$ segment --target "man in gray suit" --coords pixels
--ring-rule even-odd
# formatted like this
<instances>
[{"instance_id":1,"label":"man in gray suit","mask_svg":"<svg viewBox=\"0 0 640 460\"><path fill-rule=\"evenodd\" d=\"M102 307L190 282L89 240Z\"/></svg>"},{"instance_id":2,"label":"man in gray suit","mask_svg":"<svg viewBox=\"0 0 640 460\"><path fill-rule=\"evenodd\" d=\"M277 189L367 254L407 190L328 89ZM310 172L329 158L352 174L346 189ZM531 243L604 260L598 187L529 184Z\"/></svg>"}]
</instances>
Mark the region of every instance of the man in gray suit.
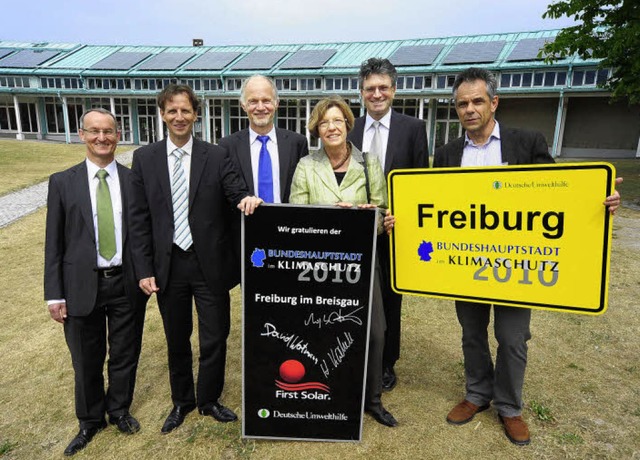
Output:
<instances>
[{"instance_id":1,"label":"man in gray suit","mask_svg":"<svg viewBox=\"0 0 640 460\"><path fill-rule=\"evenodd\" d=\"M526 445L530 443L529 429L522 417L522 390L527 359L527 342L531 336L530 329L531 309L494 305L494 328L498 346L495 367L489 349L487 328L490 320L491 305L464 301L455 301L457 316L462 329L462 345L464 357L466 384L466 398L454 407L447 416L447 422L456 425L462 425L472 420L476 413L487 410L492 402L509 440L517 445ZM433 167L463 167L553 163L546 141L540 132L508 128L499 124L494 117L498 105L497 84L495 76L487 70L476 68L469 68L457 76L453 88L453 94L459 119L465 130L465 135L437 149L434 158ZM620 204L620 198L617 191L603 202L612 214Z\"/></svg>"}]
</instances>

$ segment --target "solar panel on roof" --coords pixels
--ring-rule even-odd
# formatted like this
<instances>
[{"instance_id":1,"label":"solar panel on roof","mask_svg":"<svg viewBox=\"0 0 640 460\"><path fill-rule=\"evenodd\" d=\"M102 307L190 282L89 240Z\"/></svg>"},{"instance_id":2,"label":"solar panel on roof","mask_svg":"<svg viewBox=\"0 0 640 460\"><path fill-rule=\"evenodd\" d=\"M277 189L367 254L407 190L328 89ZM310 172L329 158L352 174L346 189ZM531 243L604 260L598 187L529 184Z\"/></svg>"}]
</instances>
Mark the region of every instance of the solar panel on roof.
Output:
<instances>
[{"instance_id":1,"label":"solar panel on roof","mask_svg":"<svg viewBox=\"0 0 640 460\"><path fill-rule=\"evenodd\" d=\"M286 60L282 66L279 67L282 69L307 69L320 68L338 51L334 49L324 49L320 50L299 50Z\"/></svg>"},{"instance_id":2,"label":"solar panel on roof","mask_svg":"<svg viewBox=\"0 0 640 460\"><path fill-rule=\"evenodd\" d=\"M0 67L23 68L35 67L43 63L53 57L59 54L58 51L42 50L44 51L22 50L17 53L0 60Z\"/></svg>"},{"instance_id":3,"label":"solar panel on roof","mask_svg":"<svg viewBox=\"0 0 640 460\"><path fill-rule=\"evenodd\" d=\"M164 52L155 55L151 58L141 64L138 68L138 70L174 70L189 59L195 55L195 53L173 52Z\"/></svg>"},{"instance_id":4,"label":"solar panel on roof","mask_svg":"<svg viewBox=\"0 0 640 460\"><path fill-rule=\"evenodd\" d=\"M275 65L279 60L287 54L287 52L281 51L254 51L244 57L232 67L235 70L256 70L269 69Z\"/></svg>"},{"instance_id":5,"label":"solar panel on roof","mask_svg":"<svg viewBox=\"0 0 640 460\"><path fill-rule=\"evenodd\" d=\"M444 59L443 64L485 63L494 62L498 57L506 42L504 41L493 41L491 42L460 43L454 46L454 47Z\"/></svg>"},{"instance_id":6,"label":"solar panel on roof","mask_svg":"<svg viewBox=\"0 0 640 460\"><path fill-rule=\"evenodd\" d=\"M185 66L184 70L221 70L240 55L240 52L208 52L203 54Z\"/></svg>"},{"instance_id":7,"label":"solar panel on roof","mask_svg":"<svg viewBox=\"0 0 640 460\"><path fill-rule=\"evenodd\" d=\"M389 59L395 66L431 65L440 52L444 47L444 45L422 45L418 46L400 46Z\"/></svg>"},{"instance_id":8,"label":"solar panel on roof","mask_svg":"<svg viewBox=\"0 0 640 460\"><path fill-rule=\"evenodd\" d=\"M1 59L11 53L14 50L10 49L0 48L0 59Z\"/></svg>"},{"instance_id":9,"label":"solar panel on roof","mask_svg":"<svg viewBox=\"0 0 640 460\"><path fill-rule=\"evenodd\" d=\"M91 66L91 69L106 70L127 70L129 69L150 55L152 53L144 52L127 52L117 51Z\"/></svg>"},{"instance_id":10,"label":"solar panel on roof","mask_svg":"<svg viewBox=\"0 0 640 460\"><path fill-rule=\"evenodd\" d=\"M540 50L547 42L553 42L553 37L543 38L523 39L518 42L508 57L506 61L522 61L542 59L537 57Z\"/></svg>"}]
</instances>

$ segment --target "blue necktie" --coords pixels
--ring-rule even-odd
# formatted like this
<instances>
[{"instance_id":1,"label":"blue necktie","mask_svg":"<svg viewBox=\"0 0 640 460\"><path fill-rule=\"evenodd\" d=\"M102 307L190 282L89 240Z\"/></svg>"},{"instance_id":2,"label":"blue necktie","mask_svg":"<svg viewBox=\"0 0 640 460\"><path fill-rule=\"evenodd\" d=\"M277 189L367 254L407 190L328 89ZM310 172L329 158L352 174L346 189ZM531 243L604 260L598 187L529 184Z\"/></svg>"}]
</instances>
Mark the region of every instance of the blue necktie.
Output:
<instances>
[{"instance_id":1,"label":"blue necktie","mask_svg":"<svg viewBox=\"0 0 640 460\"><path fill-rule=\"evenodd\" d=\"M267 148L267 143L270 139L269 136L257 136L257 138L262 144L260 151L258 173L258 196L268 203L274 203L273 190L272 164L269 152Z\"/></svg>"}]
</instances>

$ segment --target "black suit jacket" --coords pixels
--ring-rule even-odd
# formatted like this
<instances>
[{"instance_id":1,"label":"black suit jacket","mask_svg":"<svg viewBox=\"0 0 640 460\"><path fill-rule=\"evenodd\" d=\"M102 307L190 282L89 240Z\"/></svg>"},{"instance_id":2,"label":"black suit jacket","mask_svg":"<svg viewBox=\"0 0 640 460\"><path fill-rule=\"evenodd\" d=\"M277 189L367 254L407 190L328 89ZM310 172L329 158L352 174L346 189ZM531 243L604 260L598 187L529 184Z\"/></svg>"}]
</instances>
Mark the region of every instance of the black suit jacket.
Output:
<instances>
[{"instance_id":1,"label":"black suit jacket","mask_svg":"<svg viewBox=\"0 0 640 460\"><path fill-rule=\"evenodd\" d=\"M44 300L65 299L68 314L74 316L85 316L91 313L95 305L98 287L96 243L86 163L83 162L64 171L53 174L50 178L49 183L46 230L44 281ZM127 295L134 306L139 306L146 301L146 297L138 287L133 267L128 228L127 206L130 195L129 178L131 170L117 163L122 201L122 214L123 270Z\"/></svg>"},{"instance_id":2,"label":"black suit jacket","mask_svg":"<svg viewBox=\"0 0 640 460\"><path fill-rule=\"evenodd\" d=\"M308 144L305 137L297 133L284 129L276 128L276 132L280 170L280 181L281 203L288 203L292 179L299 159L308 154ZM220 139L219 146L226 150L239 171L251 195L256 195L252 171L249 128L247 128Z\"/></svg>"},{"instance_id":3,"label":"black suit jacket","mask_svg":"<svg viewBox=\"0 0 640 460\"><path fill-rule=\"evenodd\" d=\"M502 162L510 165L529 164L555 163L549 152L548 146L542 134L536 131L508 128L500 124L500 135ZM463 136L435 150L433 167L459 167L461 164L465 140Z\"/></svg>"},{"instance_id":4,"label":"black suit jacket","mask_svg":"<svg viewBox=\"0 0 640 460\"><path fill-rule=\"evenodd\" d=\"M392 109L391 114L390 127L385 160L383 167L385 176L393 169L420 168L429 168L428 144L426 134L426 129L424 121L397 112ZM360 117L355 120L354 126L347 138L360 150L362 150L364 128L366 117Z\"/></svg>"},{"instance_id":5,"label":"black suit jacket","mask_svg":"<svg viewBox=\"0 0 640 460\"><path fill-rule=\"evenodd\" d=\"M193 246L208 286L215 293L225 293L239 281L239 261L234 254L231 227L230 210L249 194L225 150L219 147L194 138L190 171L189 198L189 223L193 241ZM166 288L169 277L174 228L174 224L170 181L167 158L166 139L135 150L133 158L131 179L132 191L129 210L131 241L137 278L141 279L154 276L159 289Z\"/></svg>"}]
</instances>

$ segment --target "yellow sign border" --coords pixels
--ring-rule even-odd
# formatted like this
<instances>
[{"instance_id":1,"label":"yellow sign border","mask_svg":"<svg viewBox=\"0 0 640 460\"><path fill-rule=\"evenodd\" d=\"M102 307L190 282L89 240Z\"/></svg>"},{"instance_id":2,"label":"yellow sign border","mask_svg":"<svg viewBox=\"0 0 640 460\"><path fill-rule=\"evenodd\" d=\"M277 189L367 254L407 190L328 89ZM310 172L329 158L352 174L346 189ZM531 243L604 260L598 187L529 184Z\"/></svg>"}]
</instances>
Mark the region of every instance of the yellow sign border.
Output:
<instances>
[{"instance_id":1,"label":"yellow sign border","mask_svg":"<svg viewBox=\"0 0 640 460\"><path fill-rule=\"evenodd\" d=\"M426 289L409 289L398 287L412 283L399 282L404 274L398 273L396 256L397 242L408 236L402 231L403 225L397 225L390 237L391 265L391 284L394 291L398 293L443 298L527 308L593 315L603 314L607 310L612 224L612 217L608 212L604 212L604 219L596 228L602 238L602 245L597 247L603 251L595 257L600 271L599 278L598 299L592 299L597 308L586 308L582 305L566 305L552 302L533 302L524 298L516 300L501 298L499 294L494 296L479 296L468 293L443 292L431 286ZM602 169L606 172L606 182L602 199L612 194L614 189L615 169L611 164L602 162L591 162L587 163L573 163L472 168L442 168L393 170L388 175L390 211L393 215L399 204L405 197L397 194L395 189L404 176L424 175L428 187L428 176L445 174L452 185L445 193L454 193L462 187L456 186L458 178L462 180L470 174L502 174L506 171L521 172L533 172L557 170L569 170L576 171ZM467 192L462 192L467 194L470 202L475 197Z\"/></svg>"}]
</instances>

